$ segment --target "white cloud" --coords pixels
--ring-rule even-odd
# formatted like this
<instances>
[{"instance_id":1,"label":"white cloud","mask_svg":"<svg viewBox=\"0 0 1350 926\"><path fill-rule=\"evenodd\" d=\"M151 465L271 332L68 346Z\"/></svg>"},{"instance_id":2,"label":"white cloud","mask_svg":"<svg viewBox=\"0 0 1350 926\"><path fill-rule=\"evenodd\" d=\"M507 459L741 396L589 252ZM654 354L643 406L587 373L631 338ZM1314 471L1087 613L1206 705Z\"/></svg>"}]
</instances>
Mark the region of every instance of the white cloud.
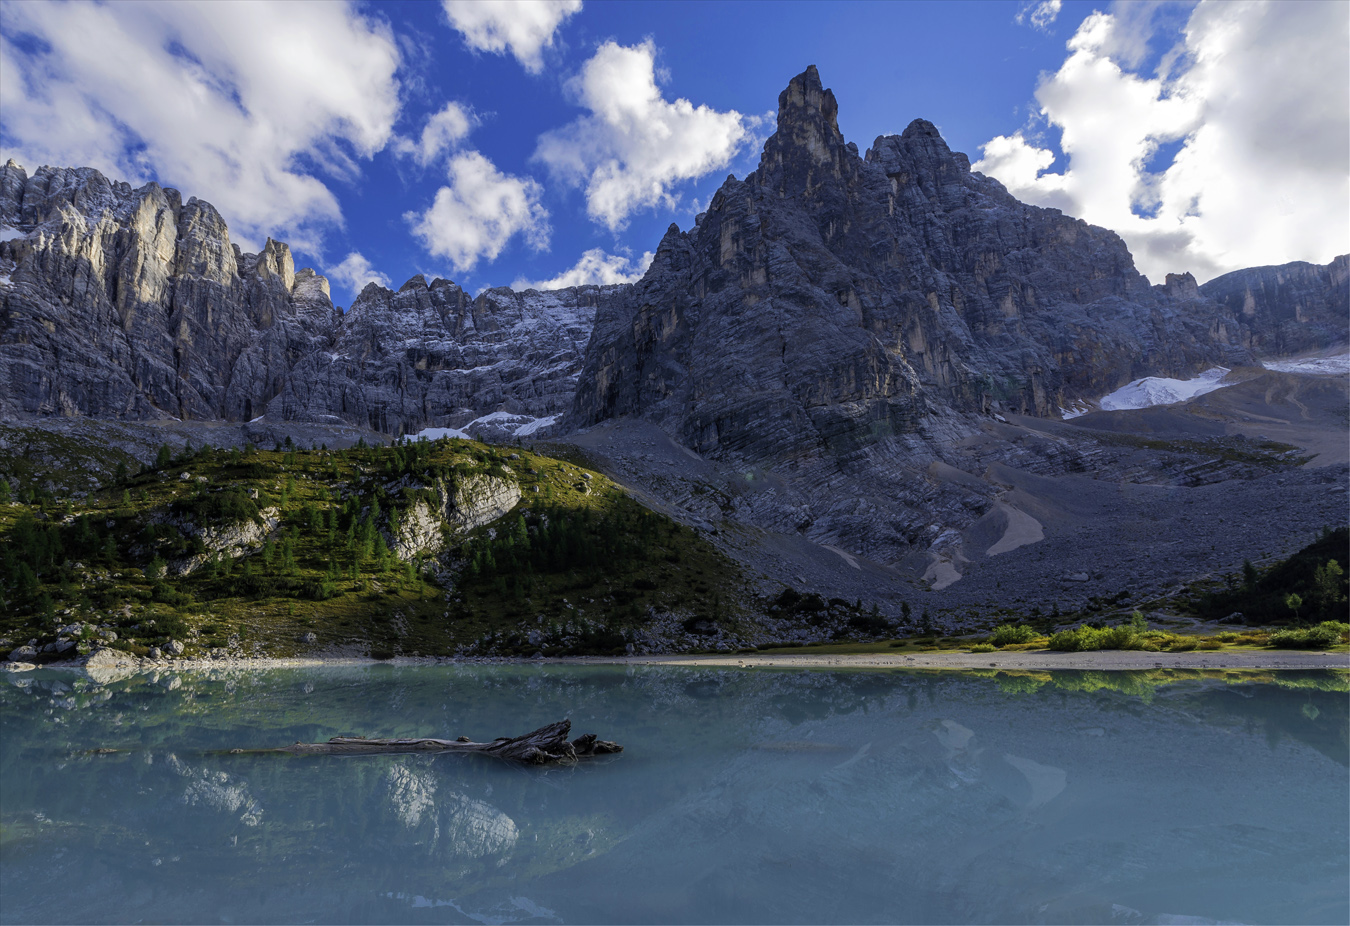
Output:
<instances>
[{"instance_id":1,"label":"white cloud","mask_svg":"<svg viewBox=\"0 0 1350 926\"><path fill-rule=\"evenodd\" d=\"M283 235L302 250L316 250L323 226L342 222L338 201L314 172L347 178L357 174L356 158L367 158L385 146L399 109L398 50L387 26L363 16L351 4L86 2L6 4L0 48L0 125L5 151L31 170L43 164L96 167L113 176L140 183L152 176L216 204L242 242L255 245L266 235Z\"/></svg>"},{"instance_id":2,"label":"white cloud","mask_svg":"<svg viewBox=\"0 0 1350 926\"><path fill-rule=\"evenodd\" d=\"M555 32L566 19L582 9L582 0L442 0L442 5L451 25L463 35L470 48L500 54L510 52L529 73L538 74L543 70L542 49L552 46Z\"/></svg>"},{"instance_id":3,"label":"white cloud","mask_svg":"<svg viewBox=\"0 0 1350 926\"><path fill-rule=\"evenodd\" d=\"M629 48L610 41L602 45L568 86L590 114L540 137L535 156L563 181L585 187L589 215L612 230L623 228L630 213L662 203L674 207L673 184L725 168L749 137L749 127L758 121L735 111L718 112L705 105L696 107L686 99L665 100L656 84L654 46L650 40Z\"/></svg>"},{"instance_id":4,"label":"white cloud","mask_svg":"<svg viewBox=\"0 0 1350 926\"><path fill-rule=\"evenodd\" d=\"M538 201L543 190L535 180L503 174L480 152L470 151L453 156L449 162L447 172L450 185L439 189L431 207L422 213L408 212L404 217L430 253L448 259L457 271L466 272L472 269L480 258L494 260L514 235L523 234L528 244L536 250L547 249L549 232L548 213Z\"/></svg>"},{"instance_id":5,"label":"white cloud","mask_svg":"<svg viewBox=\"0 0 1350 926\"><path fill-rule=\"evenodd\" d=\"M590 284L608 285L636 282L644 275L654 256L653 252L647 251L638 259L610 254L599 248L587 250L574 266L549 280L531 282L520 277L511 285L515 289L553 290Z\"/></svg>"},{"instance_id":6,"label":"white cloud","mask_svg":"<svg viewBox=\"0 0 1350 926\"><path fill-rule=\"evenodd\" d=\"M471 109L454 102L449 102L439 111L429 117L418 140L399 137L394 139L391 146L393 151L400 156L411 156L422 167L428 166L443 155L455 150L477 124L477 118Z\"/></svg>"},{"instance_id":7,"label":"white cloud","mask_svg":"<svg viewBox=\"0 0 1350 926\"><path fill-rule=\"evenodd\" d=\"M359 252L351 252L338 264L327 270L325 274L330 281L341 284L354 292L359 292L369 283L374 282L386 288L391 286L390 278L386 274L376 271L365 257Z\"/></svg>"},{"instance_id":8,"label":"white cloud","mask_svg":"<svg viewBox=\"0 0 1350 926\"><path fill-rule=\"evenodd\" d=\"M1306 260L1322 263L1350 249L1346 211L1350 193L1350 5L1312 2L1218 3L1206 0L1192 11L1177 47L1163 57L1155 77L1129 70L1147 39L1148 18L1096 12L1085 20L1068 44L1070 55L1057 73L1044 77L1036 95L1044 118L1061 132L1060 147L1069 164L1061 173L1045 173L1055 155L1020 132L991 139L974 168L999 178L1020 199L1057 208L1122 234L1142 271L1157 282L1168 272L1190 270L1202 281L1241 267ZM1180 145L1171 163L1151 171L1149 161L1164 144Z\"/></svg>"},{"instance_id":9,"label":"white cloud","mask_svg":"<svg viewBox=\"0 0 1350 926\"><path fill-rule=\"evenodd\" d=\"M1032 27L1044 32L1049 30L1050 25L1056 20L1062 8L1062 0L1040 0L1040 2L1026 3L1015 16L1015 21L1019 24L1029 23Z\"/></svg>"}]
</instances>

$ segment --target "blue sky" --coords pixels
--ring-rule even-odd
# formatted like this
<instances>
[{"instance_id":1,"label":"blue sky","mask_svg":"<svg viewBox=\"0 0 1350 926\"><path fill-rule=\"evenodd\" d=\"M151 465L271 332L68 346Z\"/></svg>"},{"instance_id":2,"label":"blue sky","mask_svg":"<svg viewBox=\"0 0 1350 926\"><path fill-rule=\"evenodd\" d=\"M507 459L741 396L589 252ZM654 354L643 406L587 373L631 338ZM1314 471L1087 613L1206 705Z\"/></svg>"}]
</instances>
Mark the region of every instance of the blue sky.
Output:
<instances>
[{"instance_id":1,"label":"blue sky","mask_svg":"<svg viewBox=\"0 0 1350 926\"><path fill-rule=\"evenodd\" d=\"M1344 3L1096 3L1069 1L939 3L477 2L173 4L129 2L0 3L0 149L26 166L88 164L134 183L152 179L218 205L236 238L255 248L267 234L291 242L298 261L330 276L335 302L346 306L368 278L397 286L416 272L453 279L467 289L535 282L609 282L634 276L671 221L685 228L728 173L752 171L783 86L811 63L839 100L841 130L861 148L921 117L937 123L947 141L1027 201L1053 206L1122 232L1146 274L1189 269L1202 279L1242 266L1302 259L1323 262L1350 249L1350 104L1350 16Z\"/></svg>"}]
</instances>

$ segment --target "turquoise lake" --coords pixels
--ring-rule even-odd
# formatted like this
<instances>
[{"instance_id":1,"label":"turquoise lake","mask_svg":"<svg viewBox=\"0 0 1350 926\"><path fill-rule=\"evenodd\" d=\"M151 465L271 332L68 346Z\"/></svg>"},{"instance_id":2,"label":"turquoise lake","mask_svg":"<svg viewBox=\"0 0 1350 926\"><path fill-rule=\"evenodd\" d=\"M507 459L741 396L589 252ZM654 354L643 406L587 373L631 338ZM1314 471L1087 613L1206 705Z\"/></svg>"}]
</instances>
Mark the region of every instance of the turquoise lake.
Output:
<instances>
[{"instance_id":1,"label":"turquoise lake","mask_svg":"<svg viewBox=\"0 0 1350 926\"><path fill-rule=\"evenodd\" d=\"M0 919L4 923L182 922L611 923L1345 923L1350 921L1350 762L1345 674L986 673L572 666L375 665L277 670L226 669L136 676L106 683L45 670L0 677ZM475 756L296 757L213 753L347 735L491 738L519 734L560 718L626 746L624 753L568 768L526 769Z\"/></svg>"}]
</instances>

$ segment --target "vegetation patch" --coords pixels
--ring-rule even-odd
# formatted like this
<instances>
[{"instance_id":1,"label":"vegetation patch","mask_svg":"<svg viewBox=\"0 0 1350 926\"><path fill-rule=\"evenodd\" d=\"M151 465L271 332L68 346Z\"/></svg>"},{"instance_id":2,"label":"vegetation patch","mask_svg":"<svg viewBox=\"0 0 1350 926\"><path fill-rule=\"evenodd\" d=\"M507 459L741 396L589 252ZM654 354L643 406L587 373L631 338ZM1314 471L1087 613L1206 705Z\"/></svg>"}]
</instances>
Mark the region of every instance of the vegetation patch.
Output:
<instances>
[{"instance_id":1,"label":"vegetation patch","mask_svg":"<svg viewBox=\"0 0 1350 926\"><path fill-rule=\"evenodd\" d=\"M1343 620L1346 615L1350 581L1345 568L1350 561L1350 528L1342 527L1334 530L1325 529L1317 540L1266 570L1261 570L1249 561L1245 563L1241 575L1227 575L1224 589L1200 594L1196 610L1201 617L1217 620L1239 613L1243 622L1250 625L1283 624L1311 624Z\"/></svg>"},{"instance_id":2,"label":"vegetation patch","mask_svg":"<svg viewBox=\"0 0 1350 926\"><path fill-rule=\"evenodd\" d=\"M0 635L14 647L36 637L39 649L73 640L71 624L115 633L114 647L142 653L177 639L191 656L220 652L286 655L314 648L373 655L422 654L551 655L624 652L661 614L698 622L710 644L743 623L739 571L698 533L642 506L606 478L566 461L471 441L447 439L330 451L322 448L162 449L156 463L133 473L130 466L82 500L32 493L0 497ZM463 485L500 487L490 520L468 530L455 517ZM37 662L71 653L41 652Z\"/></svg>"}]
</instances>

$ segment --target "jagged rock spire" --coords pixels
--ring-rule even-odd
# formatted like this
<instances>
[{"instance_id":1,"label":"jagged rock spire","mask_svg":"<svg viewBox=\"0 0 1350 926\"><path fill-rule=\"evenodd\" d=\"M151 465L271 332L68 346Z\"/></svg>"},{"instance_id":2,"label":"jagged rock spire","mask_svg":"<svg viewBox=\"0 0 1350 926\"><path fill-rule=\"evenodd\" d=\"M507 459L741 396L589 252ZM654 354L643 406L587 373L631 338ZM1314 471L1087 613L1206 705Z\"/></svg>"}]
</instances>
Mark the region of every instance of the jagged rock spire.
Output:
<instances>
[{"instance_id":1,"label":"jagged rock spire","mask_svg":"<svg viewBox=\"0 0 1350 926\"><path fill-rule=\"evenodd\" d=\"M766 143L757 175L771 186L781 188L793 179L805 180L808 172L827 165L837 173L848 158L857 156L857 146L846 144L837 124L838 106L832 91L823 87L817 68L813 65L792 79L780 95L776 132Z\"/></svg>"}]
</instances>

